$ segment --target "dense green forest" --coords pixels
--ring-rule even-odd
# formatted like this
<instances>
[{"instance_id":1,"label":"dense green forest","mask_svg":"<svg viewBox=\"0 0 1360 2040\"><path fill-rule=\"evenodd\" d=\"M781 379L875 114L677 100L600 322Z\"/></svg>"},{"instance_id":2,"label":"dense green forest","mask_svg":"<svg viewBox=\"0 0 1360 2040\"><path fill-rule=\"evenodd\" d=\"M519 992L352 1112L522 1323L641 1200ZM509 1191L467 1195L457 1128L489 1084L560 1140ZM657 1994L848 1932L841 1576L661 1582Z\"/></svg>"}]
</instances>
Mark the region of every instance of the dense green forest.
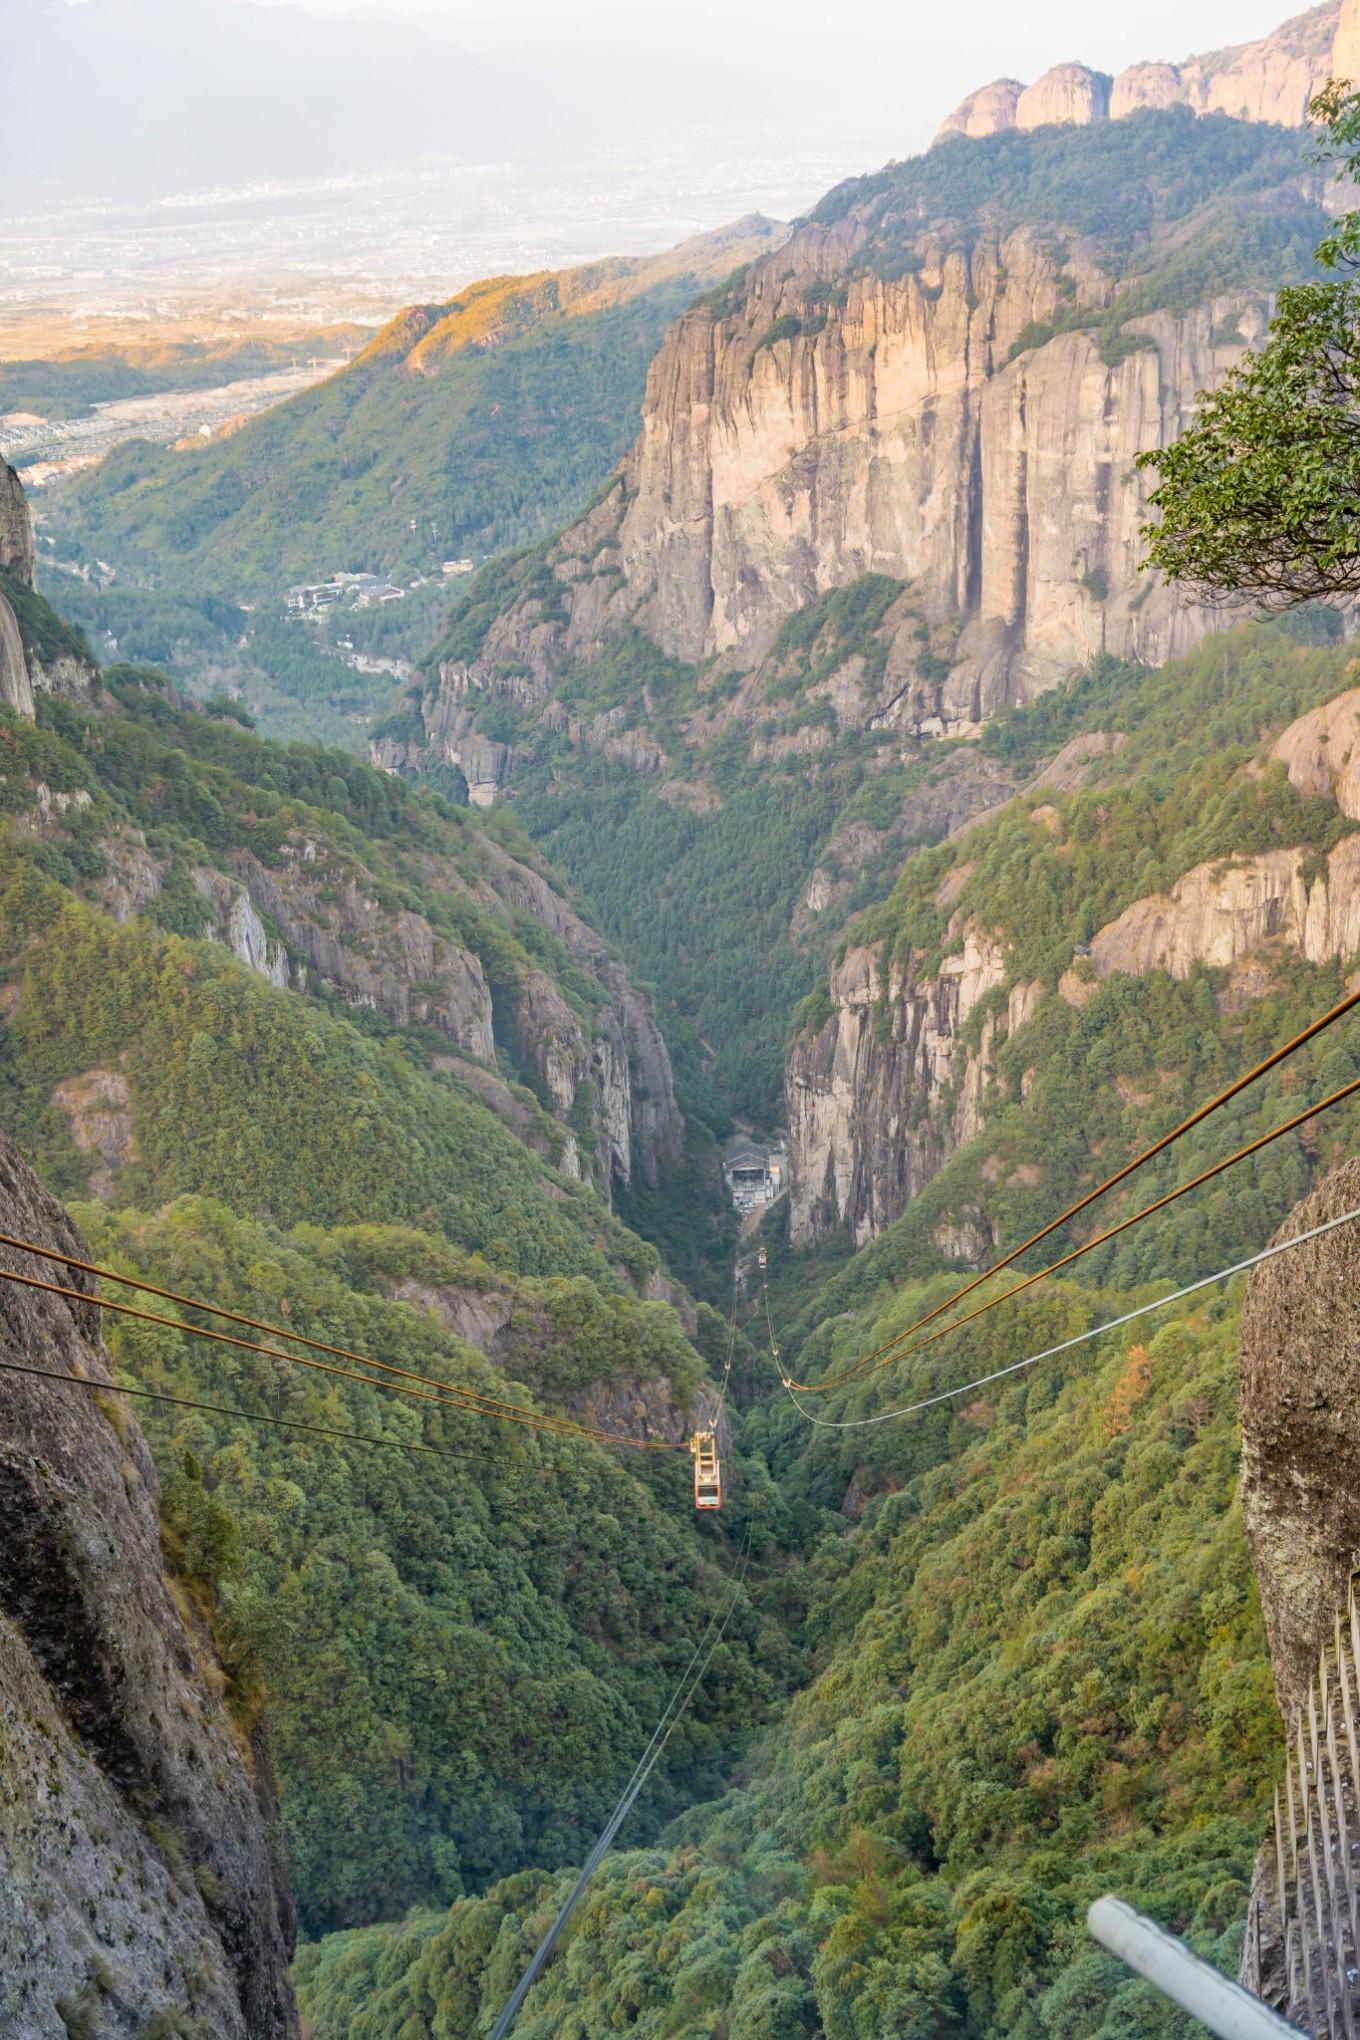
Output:
<instances>
[{"instance_id":1,"label":"dense green forest","mask_svg":"<svg viewBox=\"0 0 1360 2040\"><path fill-rule=\"evenodd\" d=\"M580 715L623 710L623 728L638 728L664 745L668 777L684 783L677 790L576 742L503 694L490 692L477 705L474 727L491 739L519 746L512 800L518 818L591 903L600 924L659 993L676 1064L691 1067L701 1049L707 1089L690 1092L688 1108L721 1135L734 1112L771 1125L779 1120L788 1017L815 982L834 930L791 929L800 896L838 830L860 823L883 833L882 855L856 876L870 898L877 874L890 883L901 863L903 797L932 779L940 747L920 743L909 766L897 762L901 743L889 730L841 730L825 753L770 755L779 737L836 717L808 692L848 659L882 672L885 616L903 587L888 576L868 574L788 617L762 670L763 716L724 724L706 743L690 746L685 720L735 693L740 677L670 659L636 629L624 630L593 659L573 663L560 681L556 698ZM559 589L538 547L486 567L456 603L423 677L369 736L420 741L421 711L441 662L476 659L493 618L513 600L536 599L548 613Z\"/></svg>"},{"instance_id":2,"label":"dense green forest","mask_svg":"<svg viewBox=\"0 0 1360 2040\"><path fill-rule=\"evenodd\" d=\"M1231 1970L1281 1738L1236 1501L1235 1308L1216 1300L1013 1381L995 1393L837 1446L814 1436L780 1400L763 1407L757 1430L783 1485L841 1496L867 1453L869 1500L859 1524L823 1535L811 1564L814 1677L761 1740L749 1780L676 1821L656 1848L624 1848L598 1873L561 1956L532 1993L516 2030L532 2040L613 2032L739 2040L876 2040L888 2032L929 2040L1188 2040L1199 2029L1089 1944L1082 1916L1092 1897L1114 1888ZM444 1913L322 1941L299 1956L300 1995L317 2040L458 2039L487 2031L567 1881L526 1872ZM1125 1293L1057 1285L972 1343L965 1364L978 1370L1101 1320L1128 1302ZM912 1284L840 1324L845 1353L880 1343L938 1295ZM926 1378L957 1379L958 1355Z\"/></svg>"},{"instance_id":3,"label":"dense green forest","mask_svg":"<svg viewBox=\"0 0 1360 2040\"><path fill-rule=\"evenodd\" d=\"M221 1417L138 1406L166 1481L166 1528L179 1574L215 1595L236 1708L250 1718L267 1698L292 1886L309 1931L448 1901L526 1863L554 1868L583 1854L677 1676L723 1565L723 1539L692 1534L684 1455L622 1452L462 1415L203 1344L172 1329L112 1321L109 1346L124 1378L160 1391L227 1402L250 1411L436 1447L444 1459L251 1428ZM291 1329L347 1342L428 1377L497 1394L506 1377L424 1309L390 1298L398 1280L501 1299L522 1327L508 1371L550 1402L590 1384L664 1376L683 1400L703 1371L669 1309L561 1276L525 1282L431 1234L373 1223L282 1228L238 1215L253 1187L224 1168L214 1180L236 1199L181 1195L155 1211L76 1207L97 1255L121 1270L268 1315L286 1298ZM723 1658L640 1813L648 1827L718 1789L740 1742L799 1667L799 1655L744 1598ZM762 1548L773 1554L783 1514L767 1476L757 1466L736 1517L757 1511Z\"/></svg>"},{"instance_id":4,"label":"dense green forest","mask_svg":"<svg viewBox=\"0 0 1360 2040\"><path fill-rule=\"evenodd\" d=\"M1083 1910L1102 1890L1117 1890L1231 1971L1239 1953L1248 1888L1282 1740L1237 1502L1236 1352L1239 1282L937 1409L846 1433L809 1427L758 1360L745 1441L774 1475L807 1558L812 1678L759 1739L748 1777L605 1865L517 2028L529 2036L621 2030L739 2040L873 2040L889 2030L932 2040L1190 2040L1194 2026L1089 1944ZM1052 986L1097 925L1198 862L1287 845L1319 858L1352 826L1328 799L1303 800L1266 756L1278 729L1353 684L1352 660L1326 617L1236 629L1157 671L1107 661L987 732L985 749L1029 770L1082 731L1124 735L1076 792L1021 797L956 840L908 858L897 886L842 937L931 962L959 942L936 903L942 879L960 873L945 897L1008 940L1016 977ZM806 1379L851 1366L953 1292L937 1243L940 1220L982 1214L1003 1244L1015 1241L1342 995L1342 970L1279 955L1247 1001L1229 997L1226 972L1108 978L1075 1006L1052 994L998 1052L983 1128L870 1247L790 1254L778 1215L766 1226L780 1355ZM869 1418L1003 1367L1258 1249L1314 1180L1360 1139L1353 1103L1078 1263L1070 1275L813 1405L833 1422ZM443 1913L323 1940L299 1957L300 1988L318 2037L484 2033L561 1895L566 1880L524 1873ZM1360 1072L1355 1028L1330 1033L1136 1178L1107 1215L1124 1215ZM1020 1264L1035 1267L1087 1234L1073 1227Z\"/></svg>"},{"instance_id":5,"label":"dense green forest","mask_svg":"<svg viewBox=\"0 0 1360 2040\"><path fill-rule=\"evenodd\" d=\"M1235 1496L1235 1297L1211 1293L1165 1318L912 1420L844 1434L814 1432L775 1388L753 1321L738 1345L743 1416L733 1501L718 1530L694 1527L683 1455L637 1456L469 1421L245 1354L224 1361L177 1328L112 1326L111 1350L129 1382L477 1457L443 1464L154 1408L145 1420L165 1479L166 1542L183 1580L212 1607L241 1719L267 1704L285 1795L285 1840L307 1931L298 1980L316 2038L485 2032L661 1708L748 1521L756 1563L701 1700L523 2016L525 2032L869 2040L888 2027L934 2040L1188 2040L1189 2029L1085 1940L1084 1904L1114 1887L1231 1968L1280 1740ZM512 813L459 809L342 755L264 741L227 709L195 714L152 673L112 668L90 706L44 698L37 725L5 720L7 849L0 964L12 987L0 1049L5 1121L78 1209L97 1251L134 1277L182 1286L450 1381L573 1410L618 1386L660 1382L682 1408L722 1350L721 1321L701 1306L689 1341L669 1304L643 1301L657 1254L495 1117L425 1033L267 983L206 942L194 871L246 853L274 863L301 831L401 906L455 929L496 986L541 963L587 1015L602 988L494 889L503 854L534 863L526 821L585 870L604 868L544 782ZM1331 801L1302 799L1265 757L1276 730L1349 684L1348 649L1307 619L1241 628L1158 673L1107 661L988 732L986 751L1028 772L1076 733L1125 736L1075 792L1018 797L964 836L922 851L840 938L937 960L955 940L936 906L939 885L1012 944L1016 973L1051 986L1099 922L1204 858L1283 845L1322 858L1349 826ZM799 1258L768 1228L776 1335L803 1375L853 1363L950 1291L934 1226L965 1206L1010 1240L1338 995L1339 969L1290 963L1249 1002L1223 1001L1221 974L1106 980L1079 1006L1051 995L998 1054L984 1129L877 1242ZM742 899L756 897L793 959L782 1017L828 958L779 934L820 837L853 806L882 827L912 778L854 758L844 779L771 775L761 787L729 746L719 809L638 803L636 776L594 788L625 848L601 913L650 953L624 884L677 873L663 931L729 916L707 954L735 964ZM1255 1247L1360 1126L1353 1113L1290 1141L1006 1311L829 1399L842 1421L990 1371ZM1326 1040L1137 1182L1147 1197L1360 1068L1347 1036ZM102 1067L124 1083L130 1139L100 1203L69 1089ZM133 829L166 868L147 910L118 924L101 902ZM446 1296L495 1303L510 1333L488 1362L440 1314ZM788 632L781 658L813 671L822 632L882 611L874 590ZM694 937L674 963L674 1004L726 996ZM765 1014L713 1004L731 1039L756 1054ZM680 1076L701 1099L716 1073L692 1024ZM313 1719L324 1689L336 1729L319 1745ZM770 842L753 863L743 825Z\"/></svg>"},{"instance_id":6,"label":"dense green forest","mask_svg":"<svg viewBox=\"0 0 1360 2040\"><path fill-rule=\"evenodd\" d=\"M632 770L583 757L568 783L538 787L533 773L515 807L529 829L590 899L609 935L631 956L640 974L657 985L673 1028L686 1024L711 1048L705 1064L719 1097L769 1123L778 1119L788 1015L812 984L817 964L788 934L789 921L817 850L836 822L839 787L834 778L808 789L795 769L743 787L709 815L664 801ZM720 1107L715 1131L726 1130Z\"/></svg>"}]
</instances>

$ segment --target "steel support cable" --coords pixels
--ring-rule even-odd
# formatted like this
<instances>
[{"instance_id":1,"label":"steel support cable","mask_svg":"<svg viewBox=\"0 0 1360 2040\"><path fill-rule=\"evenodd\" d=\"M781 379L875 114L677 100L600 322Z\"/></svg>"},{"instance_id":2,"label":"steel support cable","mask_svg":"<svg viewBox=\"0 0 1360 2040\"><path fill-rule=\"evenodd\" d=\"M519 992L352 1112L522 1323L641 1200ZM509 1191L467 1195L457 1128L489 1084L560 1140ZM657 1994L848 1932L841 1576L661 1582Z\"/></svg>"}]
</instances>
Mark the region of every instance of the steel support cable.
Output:
<instances>
[{"instance_id":1,"label":"steel support cable","mask_svg":"<svg viewBox=\"0 0 1360 2040\"><path fill-rule=\"evenodd\" d=\"M391 1363L192 1296L25 1239L0 1233L0 1245L136 1290L306 1348L439 1391L459 1395L465 1407L480 1407L487 1415L517 1411L519 1418L532 1417L537 1427L647 1450L676 1450L663 1441L631 1439L554 1414L525 1411L523 1407L473 1389L462 1389ZM56 1294L74 1295L103 1309L127 1309L105 1299L50 1286ZM181 1321L151 1317L151 1321L167 1323L204 1337L223 1338ZM252 1350L273 1351L244 1342L227 1340Z\"/></svg>"},{"instance_id":2,"label":"steel support cable","mask_svg":"<svg viewBox=\"0 0 1360 2040\"><path fill-rule=\"evenodd\" d=\"M962 1384L892 1410L857 1419L826 1420L805 1409L791 1386L788 1390L790 1398L805 1420L820 1428L845 1430L883 1423L954 1400L1119 1329L1132 1322L1181 1301L1213 1285L1250 1270L1282 1254L1336 1230L1340 1226L1360 1220L1360 1206L1274 1245L1059 1343Z\"/></svg>"},{"instance_id":3,"label":"steel support cable","mask_svg":"<svg viewBox=\"0 0 1360 2040\"><path fill-rule=\"evenodd\" d=\"M829 1391L925 1327L1075 1217L1226 1104L1336 1022L1360 1006L1360 988L1341 1001L1196 1110L1176 1126L1011 1251L991 1268L982 1271L953 1295L856 1364L856 1370L847 1370L812 1383L793 1383L803 1394Z\"/></svg>"},{"instance_id":4,"label":"steel support cable","mask_svg":"<svg viewBox=\"0 0 1360 2040\"><path fill-rule=\"evenodd\" d=\"M836 1386L851 1386L888 1366L914 1356L1061 1270L1229 1169L1349 1097L1360 1092L1360 1079L1356 1079L1250 1142L1182 1184L1073 1249L1053 1263L1033 1273L975 1307L971 1311L910 1344L872 1354L834 1377ZM805 1394L808 1384L785 1378L784 1385ZM771 1351L778 1363L771 1325Z\"/></svg>"},{"instance_id":5,"label":"steel support cable","mask_svg":"<svg viewBox=\"0 0 1360 2040\"><path fill-rule=\"evenodd\" d=\"M735 1344L737 1333L737 1320L739 1304L736 1282L734 1274L733 1297L728 1323L724 1363L719 1385L719 1409L726 1406L727 1394L735 1353Z\"/></svg>"},{"instance_id":6,"label":"steel support cable","mask_svg":"<svg viewBox=\"0 0 1360 2040\"><path fill-rule=\"evenodd\" d=\"M433 1383L437 1393L341 1367L303 1353L293 1353L112 1300L15 1271L0 1269L0 1279L103 1311L109 1311L196 1337L399 1395L467 1415L491 1417L560 1438L582 1436L598 1442L669 1451L679 1449L659 1441L637 1440L572 1424L563 1429L563 1421L509 1403L489 1409L476 1400L466 1399L456 1385Z\"/></svg>"},{"instance_id":7,"label":"steel support cable","mask_svg":"<svg viewBox=\"0 0 1360 2040\"><path fill-rule=\"evenodd\" d=\"M726 1610L720 1621L715 1609L686 1669L614 1809L586 1859L568 1895L498 2018L490 2040L502 2040L509 2032L529 1990L545 1966L553 1948L660 1757L676 1724L704 1675L736 1605L749 1554L750 1529L748 1525Z\"/></svg>"},{"instance_id":8,"label":"steel support cable","mask_svg":"<svg viewBox=\"0 0 1360 2040\"><path fill-rule=\"evenodd\" d=\"M0 1360L0 1372L26 1376L67 1386L154 1401L184 1409L213 1414L260 1425L313 1435L329 1440L465 1460L484 1460L492 1455L484 1448L466 1449L436 1446L420 1441L396 1439L317 1424L305 1420L274 1417L234 1407L94 1377L84 1377L18 1362Z\"/></svg>"},{"instance_id":9,"label":"steel support cable","mask_svg":"<svg viewBox=\"0 0 1360 2040\"><path fill-rule=\"evenodd\" d=\"M733 1571L726 1607L720 1618L715 1608L681 1678L618 1802L588 1855L568 1895L524 1971L492 2030L489 2040L506 2040L528 1993L542 1971L556 1943L640 1793L711 1662L737 1604L749 1559L751 1526L748 1522L737 1564Z\"/></svg>"}]
</instances>

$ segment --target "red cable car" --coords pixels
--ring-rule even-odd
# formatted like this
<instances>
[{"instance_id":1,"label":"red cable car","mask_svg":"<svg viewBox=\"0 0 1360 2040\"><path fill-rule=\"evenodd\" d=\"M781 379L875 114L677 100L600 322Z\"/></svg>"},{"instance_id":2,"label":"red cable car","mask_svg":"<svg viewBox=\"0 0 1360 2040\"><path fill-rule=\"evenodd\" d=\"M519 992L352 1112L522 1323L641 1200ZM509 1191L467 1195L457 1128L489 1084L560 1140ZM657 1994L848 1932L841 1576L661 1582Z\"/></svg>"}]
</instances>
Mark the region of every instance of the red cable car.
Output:
<instances>
[{"instance_id":1,"label":"red cable car","mask_svg":"<svg viewBox=\"0 0 1360 2040\"><path fill-rule=\"evenodd\" d=\"M691 1448L694 1458L694 1503L697 1510L718 1510L722 1505L721 1468L715 1431L709 1430L695 1433L691 1440Z\"/></svg>"}]
</instances>

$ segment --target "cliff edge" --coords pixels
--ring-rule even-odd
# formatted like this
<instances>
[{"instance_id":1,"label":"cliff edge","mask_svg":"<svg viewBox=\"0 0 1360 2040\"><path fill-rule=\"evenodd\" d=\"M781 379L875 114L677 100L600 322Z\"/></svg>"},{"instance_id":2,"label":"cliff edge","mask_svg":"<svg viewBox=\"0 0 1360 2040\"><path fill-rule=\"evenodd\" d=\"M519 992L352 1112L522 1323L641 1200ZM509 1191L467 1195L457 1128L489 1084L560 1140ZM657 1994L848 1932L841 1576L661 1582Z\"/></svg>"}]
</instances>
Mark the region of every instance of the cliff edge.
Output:
<instances>
[{"instance_id":1,"label":"cliff edge","mask_svg":"<svg viewBox=\"0 0 1360 2040\"><path fill-rule=\"evenodd\" d=\"M1294 1728L1360 1556L1360 1488L1354 1474L1360 1443L1360 1321L1354 1305L1360 1282L1360 1220L1262 1265L1247 1285L1241 1324L1242 1510L1262 1599L1277 1695L1287 1727ZM1360 1205L1360 1159L1343 1163L1291 1213L1276 1239L1291 1238Z\"/></svg>"},{"instance_id":2,"label":"cliff edge","mask_svg":"<svg viewBox=\"0 0 1360 2040\"><path fill-rule=\"evenodd\" d=\"M227 1682L206 1623L187 1594L167 1574L159 1538L157 1481L146 1445L122 1398L0 1371L0 1975L0 2028L9 2040L137 2040L154 2031L222 2040L286 2040L298 2031L288 1967L294 1934L292 1911L271 1832L277 1806L263 1733L237 1723L223 1697ZM87 1378L112 1375L95 1308L0 1282L0 1360ZM4 1136L0 1136L0 1229L78 1254L81 1236ZM5 1251L3 1266L32 1273L32 1257ZM85 1291L94 1285L74 1273L56 1278Z\"/></svg>"}]
</instances>

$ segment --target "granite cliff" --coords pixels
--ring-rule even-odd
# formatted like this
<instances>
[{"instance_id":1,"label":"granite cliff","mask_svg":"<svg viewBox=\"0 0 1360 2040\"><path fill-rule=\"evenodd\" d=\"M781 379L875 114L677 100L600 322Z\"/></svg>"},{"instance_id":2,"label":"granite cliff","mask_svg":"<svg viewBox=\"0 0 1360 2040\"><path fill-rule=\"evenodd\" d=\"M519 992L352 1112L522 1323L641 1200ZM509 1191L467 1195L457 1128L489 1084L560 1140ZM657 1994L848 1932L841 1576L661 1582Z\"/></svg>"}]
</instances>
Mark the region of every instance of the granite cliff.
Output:
<instances>
[{"instance_id":1,"label":"granite cliff","mask_svg":"<svg viewBox=\"0 0 1360 2040\"><path fill-rule=\"evenodd\" d=\"M1273 286L1291 276L1323 216L1292 137L1266 122L1238 123L1173 104L1125 128L1102 119L1083 139L1045 122L931 155L837 188L775 249L675 320L650 368L639 434L612 488L558 539L472 588L402 716L375 736L374 756L391 770L457 764L483 803L539 753L581 748L661 781L687 777L718 734L755 729L756 757L829 750L859 731L906 754L921 740L973 734L1007 705L1030 701L1102 652L1157 664L1191 647L1216 621L1140 571L1146 492L1134 456L1179 435L1198 400L1266 330ZM780 661L787 629L812 606L873 576L896 584L896 602L800 696L787 733L764 737L771 701L789 697ZM630 643L673 664L636 689L626 683Z\"/></svg>"},{"instance_id":2,"label":"granite cliff","mask_svg":"<svg viewBox=\"0 0 1360 2040\"><path fill-rule=\"evenodd\" d=\"M139 1429L122 1398L13 1373L0 1375L0 1485L6 1529L0 1553L0 2029L13 2040L136 2040L150 2032L209 2032L223 2040L285 2040L297 2030L288 1966L293 1937L292 1911L272 1835L278 1810L264 1729L232 1714L208 1612L168 1570L159 1539L157 1479ZM88 1381L112 1377L95 1305L70 1301L0 1284L0 1346L6 1361ZM86 1250L73 1224L0 1135L0 1219L6 1231L78 1255ZM5 1251L5 1267L32 1271L32 1258ZM90 1280L74 1273L61 1279L88 1293Z\"/></svg>"},{"instance_id":3,"label":"granite cliff","mask_svg":"<svg viewBox=\"0 0 1360 2040\"><path fill-rule=\"evenodd\" d=\"M499 1041L558 1123L551 1155L571 1176L581 1174L578 1135L587 1133L600 1158L600 1186L656 1185L682 1152L683 1136L668 1056L649 1005L631 983L624 967L542 874L490 841L485 846L485 867L469 891L477 909L512 931L518 917L544 929L593 985L594 1010L584 1016L553 968L529 965L493 987L478 954L409 906L392 910L374 891L372 871L354 865L314 838L299 832L269 868L247 851L232 856L224 873L200 867L194 880L210 912L209 931L270 981L337 994L348 1005L370 1007L398 1025L427 1025L482 1070L472 1079L483 1096L512 1121L524 1115L494 1072ZM462 887L439 859L429 858L421 875L432 885Z\"/></svg>"},{"instance_id":4,"label":"granite cliff","mask_svg":"<svg viewBox=\"0 0 1360 2040\"><path fill-rule=\"evenodd\" d=\"M34 541L26 497L18 474L0 458L0 703L31 722L35 714L35 692L46 691L78 696L88 693L93 680L93 662L83 638L59 622L36 594Z\"/></svg>"},{"instance_id":5,"label":"granite cliff","mask_svg":"<svg viewBox=\"0 0 1360 2040\"><path fill-rule=\"evenodd\" d=\"M23 490L16 472L0 458L0 570L23 587L33 586L34 558L31 526ZM14 608L0 586L0 703L30 718L33 712L33 695L24 645Z\"/></svg>"},{"instance_id":6,"label":"granite cliff","mask_svg":"<svg viewBox=\"0 0 1360 2040\"><path fill-rule=\"evenodd\" d=\"M843 1231L859 1246L884 1231L958 1151L982 1131L997 1103L998 1052L1052 1001L1079 1012L1107 981L1163 973L1178 980L1213 971L1221 1011L1238 1012L1279 985L1294 963L1349 968L1360 949L1360 802L1352 772L1360 693L1352 687L1294 720L1241 766L1241 785L1261 786L1271 771L1315 808L1297 810L1279 827L1288 835L1312 820L1305 840L1190 863L1167 889L1138 896L1079 941L1052 929L1053 962L1043 978L1019 961L1033 932L1017 896L1004 928L970 905L969 883L1001 831L1023 829L1060 859L1079 857L1091 814L1100 825L1099 788L1120 786L1122 746L1079 739L994 820L964 834L925 907L935 934L928 945L872 938L853 922L828 974L824 1005L790 1045L786 1074L790 1167L789 1237L801 1247ZM960 1237L963 1258L978 1259L989 1239L972 1212ZM1082 811L1063 797L1090 778L1092 801ZM1128 893L1127 875L1114 871L1090 883Z\"/></svg>"},{"instance_id":7,"label":"granite cliff","mask_svg":"<svg viewBox=\"0 0 1360 2040\"><path fill-rule=\"evenodd\" d=\"M22 484L15 470L0 459L0 568L25 586L33 587L35 556L31 524Z\"/></svg>"},{"instance_id":8,"label":"granite cliff","mask_svg":"<svg viewBox=\"0 0 1360 2040\"><path fill-rule=\"evenodd\" d=\"M762 719L780 623L828 592L873 572L911 589L886 625L877 674L849 670L834 697L837 730L883 729L903 740L972 733L1007 704L1028 700L1100 652L1158 663L1188 648L1214 621L1139 574L1143 487L1131 474L1135 453L1175 437L1190 418L1197 390L1217 380L1266 325L1267 299L1236 294L1179 316L1157 312L1133 323L1134 348L1112 365L1092 332L1067 332L1029 349L1021 338L1060 311L1062 273L1038 236L1022 230L970 255L950 254L919 276L852 283L837 323L766 345L761 335L798 320L816 269L795 284L758 278L738 322L690 313L673 328L651 372L644 430L620 487L551 552L552 594L522 601L493 622L474 658L443 657L421 697L418 741L379 737L374 756L396 770L431 759L460 766L481 801L514 772L515 748L479 730L488 700L504 700L548 729L644 772L663 773L671 758L649 729L622 710L578 718L557 698L563 673L598 656L613 634L638 628L671 658L756 676L734 695L703 702L686 735L698 747L727 722Z\"/></svg>"},{"instance_id":9,"label":"granite cliff","mask_svg":"<svg viewBox=\"0 0 1360 2040\"><path fill-rule=\"evenodd\" d=\"M1181 104L1200 114L1218 112L1240 119L1301 126L1311 97L1334 75L1348 78L1360 70L1360 11L1351 0L1329 0L1258 40L1175 62L1138 62L1111 78L1080 63L1060 63L1027 87L1012 79L997 80L969 94L940 127L937 143L960 135L973 137L1052 124L1082 124L1126 117L1140 110Z\"/></svg>"}]
</instances>

